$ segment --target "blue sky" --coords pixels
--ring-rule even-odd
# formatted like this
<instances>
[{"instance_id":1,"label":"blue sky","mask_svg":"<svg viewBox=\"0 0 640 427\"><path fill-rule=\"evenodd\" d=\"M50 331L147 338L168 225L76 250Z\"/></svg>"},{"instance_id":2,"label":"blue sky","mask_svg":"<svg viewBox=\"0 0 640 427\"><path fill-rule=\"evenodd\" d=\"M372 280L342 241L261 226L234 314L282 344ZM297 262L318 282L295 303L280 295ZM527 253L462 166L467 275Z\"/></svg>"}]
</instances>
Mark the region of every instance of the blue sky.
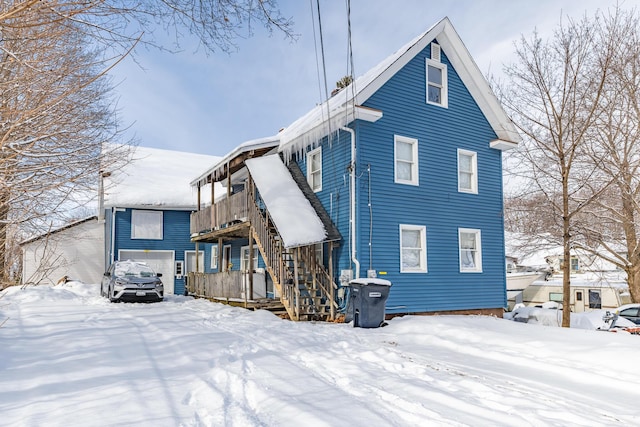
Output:
<instances>
[{"instance_id":1,"label":"blue sky","mask_svg":"<svg viewBox=\"0 0 640 427\"><path fill-rule=\"evenodd\" d=\"M138 65L128 58L112 72L121 119L142 146L222 156L245 141L275 134L322 101L318 77L310 0L279 1L282 14L294 20L298 41L292 42L275 31L271 36L261 27L255 27L253 37L237 40L238 51L230 54L219 52L207 56L194 39L183 40L182 52L174 54L141 48L137 53ZM544 36L550 35L562 16L576 18L616 4L614 0L529 0L439 0L351 0L352 40L355 76L361 75L445 16L449 17L483 73L500 74L504 63L513 60L513 42L522 35L529 36L536 29ZM347 31L346 0L321 0L321 8L327 78L330 90L347 71ZM624 0L619 3L626 8L640 6L640 0Z\"/></svg>"}]
</instances>

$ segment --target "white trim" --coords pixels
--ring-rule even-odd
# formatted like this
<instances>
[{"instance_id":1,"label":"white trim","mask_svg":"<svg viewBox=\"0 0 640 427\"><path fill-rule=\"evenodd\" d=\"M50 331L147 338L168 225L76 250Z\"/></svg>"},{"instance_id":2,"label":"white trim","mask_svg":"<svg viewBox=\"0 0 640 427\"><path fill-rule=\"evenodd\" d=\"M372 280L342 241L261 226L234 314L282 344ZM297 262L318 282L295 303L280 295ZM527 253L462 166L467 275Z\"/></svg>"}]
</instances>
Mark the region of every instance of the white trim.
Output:
<instances>
[{"instance_id":1,"label":"white trim","mask_svg":"<svg viewBox=\"0 0 640 427\"><path fill-rule=\"evenodd\" d=\"M198 258L202 258L202 259L198 261L202 261L203 262L198 262L198 266L199 272L203 273L205 271L204 260L205 256L203 255L205 254L204 250L197 250L199 251L191 250L188 250L184 251L184 274L185 276L190 272L188 268L189 266L188 260L188 256L192 254L194 255L194 263L195 261L195 256L197 252L199 254ZM195 268L195 264L193 267Z\"/></svg>"},{"instance_id":2,"label":"white trim","mask_svg":"<svg viewBox=\"0 0 640 427\"><path fill-rule=\"evenodd\" d=\"M240 262L239 269L242 271L248 271L248 265L243 270L244 253L246 252L244 251L249 252L249 246L248 245L244 246L241 246L240 255ZM259 256L259 252L258 247L254 245L253 249L254 251L254 271L257 267L258 269ZM248 263L248 258L247 261Z\"/></svg>"},{"instance_id":3,"label":"white trim","mask_svg":"<svg viewBox=\"0 0 640 427\"><path fill-rule=\"evenodd\" d=\"M425 226L403 224L399 224L399 238L400 260L400 273L424 273L428 272L427 265L427 253L426 230ZM420 235L420 248L415 248L420 250L419 268L404 268L403 251L403 231L419 231Z\"/></svg>"},{"instance_id":4,"label":"white trim","mask_svg":"<svg viewBox=\"0 0 640 427\"><path fill-rule=\"evenodd\" d=\"M461 149L457 149L457 161L458 183L458 192L473 194L478 194L478 177L477 156L477 152ZM461 183L460 176L461 172L460 163L460 155L471 157L471 172L470 170L471 178L471 188L465 188L461 187Z\"/></svg>"},{"instance_id":5,"label":"white trim","mask_svg":"<svg viewBox=\"0 0 640 427\"><path fill-rule=\"evenodd\" d=\"M481 230L477 229L459 228L458 231L459 264L460 273L482 273L482 261L481 234ZM476 257L474 258L474 262L475 266L473 268L467 267L463 267L463 260L461 242L461 233L474 234L475 236L475 247Z\"/></svg>"},{"instance_id":6,"label":"white trim","mask_svg":"<svg viewBox=\"0 0 640 427\"><path fill-rule=\"evenodd\" d=\"M407 137L399 135L394 135L394 156L393 160L394 174L394 183L419 186L419 173L418 152L419 154L418 145L418 139ZM398 161L397 154L397 143L399 142L405 143L411 145L412 151L411 172L411 179L409 180L403 179L398 177L398 170L397 165Z\"/></svg>"},{"instance_id":7,"label":"white trim","mask_svg":"<svg viewBox=\"0 0 640 427\"><path fill-rule=\"evenodd\" d=\"M506 151L517 148L519 144L512 142L499 139L494 140L490 141L490 148L496 149L502 151Z\"/></svg>"},{"instance_id":8,"label":"white trim","mask_svg":"<svg viewBox=\"0 0 640 427\"><path fill-rule=\"evenodd\" d=\"M317 147L317 148L307 152L306 157L307 181L309 185L314 192L318 192L322 191L323 170L322 146ZM313 157L319 155L319 169L316 171L312 170L313 161ZM319 186L315 187L312 177L315 173L319 174Z\"/></svg>"},{"instance_id":9,"label":"white trim","mask_svg":"<svg viewBox=\"0 0 640 427\"><path fill-rule=\"evenodd\" d=\"M212 270L216 270L220 267L218 265L219 251L218 244L213 244L211 247L210 268ZM215 250L215 258L214 255L214 248Z\"/></svg>"},{"instance_id":10,"label":"white trim","mask_svg":"<svg viewBox=\"0 0 640 427\"><path fill-rule=\"evenodd\" d=\"M447 65L432 59L426 59L425 70L426 91L425 94L426 103L444 108L448 108L448 88ZM429 67L438 68L441 72L441 84L439 85L434 82L430 82L429 77ZM440 102L429 101L429 87L431 86L436 87L440 89Z\"/></svg>"},{"instance_id":11,"label":"white trim","mask_svg":"<svg viewBox=\"0 0 640 427\"><path fill-rule=\"evenodd\" d=\"M182 279L182 278L185 274L185 261L183 260L175 260L174 263L174 274L177 280L178 279Z\"/></svg>"}]
</instances>

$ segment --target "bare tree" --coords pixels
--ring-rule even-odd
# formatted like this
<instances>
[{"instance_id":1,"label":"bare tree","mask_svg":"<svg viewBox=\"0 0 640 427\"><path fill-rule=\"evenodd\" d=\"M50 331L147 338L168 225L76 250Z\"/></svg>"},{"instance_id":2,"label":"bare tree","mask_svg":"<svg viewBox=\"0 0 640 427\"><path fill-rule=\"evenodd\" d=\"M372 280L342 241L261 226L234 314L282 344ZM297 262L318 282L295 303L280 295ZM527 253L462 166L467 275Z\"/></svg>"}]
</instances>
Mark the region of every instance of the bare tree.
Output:
<instances>
[{"instance_id":1,"label":"bare tree","mask_svg":"<svg viewBox=\"0 0 640 427\"><path fill-rule=\"evenodd\" d=\"M0 280L6 280L11 264L6 255L8 247L7 233L11 227L29 227L33 232L49 228L51 221L64 222L64 214L78 203L74 198L80 192L96 187L99 168L110 162L121 162L128 151L128 146L121 146L115 151L103 151L103 144L119 139L120 131L111 98L111 88L105 75L111 61L102 57L100 50L93 49L81 32L74 31L74 25L41 24L37 15L30 21L38 24L2 29L0 68L0 276Z\"/></svg>"},{"instance_id":2,"label":"bare tree","mask_svg":"<svg viewBox=\"0 0 640 427\"><path fill-rule=\"evenodd\" d=\"M15 246L15 237L47 230L54 222L67 223L68 212L81 202L79 193L86 191L95 193L101 170L113 170L128 159L128 145L107 144L119 141L121 133L107 72L140 42L163 48L153 37L154 30L160 29L173 33L177 44L185 34L195 35L207 52L233 50L235 38L251 35L256 22L270 30L276 28L291 38L291 20L281 17L274 0L8 0L0 3L0 282L7 280L13 264L7 256Z\"/></svg>"},{"instance_id":3,"label":"bare tree","mask_svg":"<svg viewBox=\"0 0 640 427\"><path fill-rule=\"evenodd\" d=\"M603 17L602 31L616 46L614 50L600 53L612 57L612 65L607 76L605 89L599 103L600 113L590 133L592 161L602 175L613 182L612 187L584 212L582 232L587 244L580 246L607 260L626 272L631 297L634 302L640 302L640 213L640 19L635 10L626 12L616 9L614 13Z\"/></svg>"},{"instance_id":4,"label":"bare tree","mask_svg":"<svg viewBox=\"0 0 640 427\"><path fill-rule=\"evenodd\" d=\"M139 40L157 47L167 48L155 41L153 36L156 31L161 30L173 34L177 46L186 33L197 37L207 52L219 50L227 52L235 49L235 39L252 35L256 24L263 26L271 33L275 29L290 38L296 38L292 31L293 20L282 16L275 0L12 0L0 4L0 28L15 28L24 27L26 21L32 26L55 24L60 26L73 25L75 29L90 37L95 42L112 48L128 50L132 44ZM29 19L35 15L39 17L38 22Z\"/></svg>"},{"instance_id":5,"label":"bare tree","mask_svg":"<svg viewBox=\"0 0 640 427\"><path fill-rule=\"evenodd\" d=\"M566 261L563 266L563 327L570 327L570 254L575 235L575 217L606 187L606 183L594 182L597 175L593 164L586 161L588 136L599 111L598 107L611 61L610 56L600 56L594 46L602 43L606 49L616 48L612 41L601 37L599 19L591 20L585 18L579 21L568 20L560 25L550 40L545 42L535 33L530 40L523 38L516 44L517 63L504 69L509 79L500 92L504 103L524 137L524 142L518 153L521 161L517 172L525 184L526 198L534 189L541 204L534 208L552 220Z\"/></svg>"}]
</instances>

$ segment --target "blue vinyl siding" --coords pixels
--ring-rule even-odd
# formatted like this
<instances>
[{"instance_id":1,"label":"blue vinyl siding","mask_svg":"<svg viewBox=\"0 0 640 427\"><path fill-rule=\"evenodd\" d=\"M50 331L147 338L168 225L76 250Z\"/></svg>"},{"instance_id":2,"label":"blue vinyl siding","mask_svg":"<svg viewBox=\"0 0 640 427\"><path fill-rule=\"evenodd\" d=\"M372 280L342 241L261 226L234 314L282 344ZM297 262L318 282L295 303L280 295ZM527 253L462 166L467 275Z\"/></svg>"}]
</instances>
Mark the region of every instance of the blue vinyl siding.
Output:
<instances>
[{"instance_id":1,"label":"blue vinyl siding","mask_svg":"<svg viewBox=\"0 0 640 427\"><path fill-rule=\"evenodd\" d=\"M430 55L428 46L372 96L364 105L383 110L383 117L375 124L363 123L358 128L358 175L364 174L367 166L371 168L371 190L373 218L372 267L393 283L388 304L392 312L420 312L504 307L506 302L502 206L502 168L500 151L489 148L489 142L497 137L443 52L442 61L448 67L448 109L426 104L425 59ZM427 230L427 273L400 273L399 224L424 225ZM396 184L393 179L394 163L393 144L395 134L418 139L419 186ZM459 273L458 228L481 229L482 273ZM478 168L478 194L459 193L457 183L457 148L476 151ZM368 243L361 236L368 236L370 218L367 203L369 185L361 178L358 184L360 252L367 251ZM365 257L361 255L360 260L364 267Z\"/></svg>"},{"instance_id":2,"label":"blue vinyl siding","mask_svg":"<svg viewBox=\"0 0 640 427\"><path fill-rule=\"evenodd\" d=\"M133 250L169 250L174 251L174 261L184 261L185 255L185 251L195 251L195 244L190 241L190 211L163 210L163 240L139 239L131 239L131 215L132 209L127 208L124 212L116 212L116 218L115 222L116 230L115 246L114 246L116 257L120 249ZM184 293L185 279L174 278L174 293L180 295Z\"/></svg>"},{"instance_id":3,"label":"blue vinyl siding","mask_svg":"<svg viewBox=\"0 0 640 427\"><path fill-rule=\"evenodd\" d=\"M333 134L330 140L326 136L322 141L322 191L316 192L317 196L342 236L342 240L334 253L334 271L338 277L341 270L351 269L349 231L350 200L349 187L349 166L351 158L351 137L349 132L339 131ZM300 156L298 163L303 173L307 175L306 155ZM325 255L325 263L328 261ZM311 146L308 151L312 150Z\"/></svg>"},{"instance_id":4,"label":"blue vinyl siding","mask_svg":"<svg viewBox=\"0 0 640 427\"><path fill-rule=\"evenodd\" d=\"M378 277L390 280L393 285L387 305L387 312L425 312L505 307L506 301L502 204L502 173L501 152L490 148L489 143L496 135L443 52L442 59L448 70L448 108L426 104L425 60L431 54L428 46L399 71L363 105L383 111L383 117L375 123L359 121L351 124L357 134L356 184L357 204L357 257L361 265L360 277L365 277L369 268L376 270ZM330 146L326 137L323 141L323 190L317 194L343 236L337 255L336 276L344 269L351 268L349 248L349 187L350 135L342 130ZM427 273L400 273L400 224L425 226L427 242ZM419 186L394 183L394 134L418 139ZM482 273L459 273L458 228L481 229ZM458 148L477 152L478 194L458 193L457 154ZM305 158L300 158L299 165L306 172Z\"/></svg>"}]
</instances>

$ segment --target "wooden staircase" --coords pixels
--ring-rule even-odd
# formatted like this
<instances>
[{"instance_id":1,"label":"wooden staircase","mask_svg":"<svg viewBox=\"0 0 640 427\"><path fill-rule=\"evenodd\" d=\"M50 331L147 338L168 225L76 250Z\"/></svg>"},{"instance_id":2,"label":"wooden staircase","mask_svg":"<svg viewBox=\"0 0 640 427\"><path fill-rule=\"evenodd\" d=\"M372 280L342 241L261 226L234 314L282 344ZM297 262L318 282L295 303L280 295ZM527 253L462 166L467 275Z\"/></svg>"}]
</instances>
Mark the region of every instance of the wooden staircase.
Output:
<instances>
[{"instance_id":1,"label":"wooden staircase","mask_svg":"<svg viewBox=\"0 0 640 427\"><path fill-rule=\"evenodd\" d=\"M271 277L282 302L291 320L335 320L337 305L335 301L335 291L337 287L330 275L321 263L316 262L315 249L313 245L285 249L276 227L271 219L267 210L260 207L254 186L250 179L248 195L248 218L251 225L251 234L265 262L267 270Z\"/></svg>"}]
</instances>

